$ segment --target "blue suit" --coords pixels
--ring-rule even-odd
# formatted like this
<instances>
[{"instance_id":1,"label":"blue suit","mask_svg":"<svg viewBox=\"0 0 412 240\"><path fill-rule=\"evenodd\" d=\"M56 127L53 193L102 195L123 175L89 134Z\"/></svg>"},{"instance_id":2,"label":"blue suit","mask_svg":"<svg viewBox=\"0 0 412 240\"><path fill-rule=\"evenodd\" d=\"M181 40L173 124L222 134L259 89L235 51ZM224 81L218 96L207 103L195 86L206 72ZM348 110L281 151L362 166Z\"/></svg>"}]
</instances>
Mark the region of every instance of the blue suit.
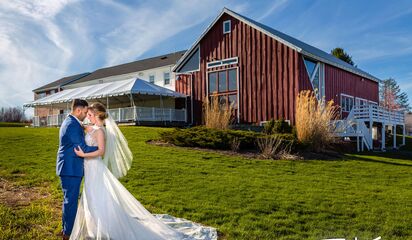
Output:
<instances>
[{"instance_id":1,"label":"blue suit","mask_svg":"<svg viewBox=\"0 0 412 240\"><path fill-rule=\"evenodd\" d=\"M83 158L77 156L74 151L75 147L80 146L85 153L95 151L99 148L86 145L84 137L84 131L81 125L73 116L69 115L63 122L60 129L59 140L59 148L57 153L56 172L60 179L64 197L63 202L63 213L62 217L63 227L63 233L66 235L70 235L73 227L77 209L81 181L84 174Z\"/></svg>"}]
</instances>

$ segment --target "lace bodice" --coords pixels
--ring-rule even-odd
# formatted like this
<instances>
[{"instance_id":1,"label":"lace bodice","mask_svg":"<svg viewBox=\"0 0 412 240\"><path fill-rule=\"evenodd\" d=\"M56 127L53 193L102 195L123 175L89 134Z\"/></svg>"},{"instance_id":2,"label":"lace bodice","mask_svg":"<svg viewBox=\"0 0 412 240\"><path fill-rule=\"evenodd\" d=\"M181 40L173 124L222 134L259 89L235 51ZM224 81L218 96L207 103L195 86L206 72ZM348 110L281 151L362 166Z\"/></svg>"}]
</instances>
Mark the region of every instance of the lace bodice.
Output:
<instances>
[{"instance_id":1,"label":"lace bodice","mask_svg":"<svg viewBox=\"0 0 412 240\"><path fill-rule=\"evenodd\" d=\"M94 136L95 131L101 128L104 130L104 128L96 126L93 126L91 131L86 134L85 139L87 145L92 146L96 146L98 145L96 140Z\"/></svg>"}]
</instances>

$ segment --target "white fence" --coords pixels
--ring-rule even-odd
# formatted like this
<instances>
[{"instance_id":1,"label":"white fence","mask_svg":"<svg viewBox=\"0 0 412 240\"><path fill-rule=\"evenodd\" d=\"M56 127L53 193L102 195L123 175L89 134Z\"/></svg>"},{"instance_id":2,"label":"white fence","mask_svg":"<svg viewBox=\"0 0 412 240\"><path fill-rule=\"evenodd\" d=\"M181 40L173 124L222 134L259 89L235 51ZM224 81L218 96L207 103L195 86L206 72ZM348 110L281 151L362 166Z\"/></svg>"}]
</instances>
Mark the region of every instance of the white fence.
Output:
<instances>
[{"instance_id":1,"label":"white fence","mask_svg":"<svg viewBox=\"0 0 412 240\"><path fill-rule=\"evenodd\" d=\"M68 114L54 114L56 115L51 115L47 116L47 126L60 126L63 122L67 115Z\"/></svg>"},{"instance_id":2,"label":"white fence","mask_svg":"<svg viewBox=\"0 0 412 240\"><path fill-rule=\"evenodd\" d=\"M187 118L186 109L159 108L151 107L128 107L126 108L107 109L109 113L113 118L114 120L121 123L128 122L137 122L141 121L154 122L186 122ZM67 115L68 114L56 114L47 116L47 126L60 126L63 122ZM33 117L33 126L38 127L40 126L40 120L38 116Z\"/></svg>"}]
</instances>

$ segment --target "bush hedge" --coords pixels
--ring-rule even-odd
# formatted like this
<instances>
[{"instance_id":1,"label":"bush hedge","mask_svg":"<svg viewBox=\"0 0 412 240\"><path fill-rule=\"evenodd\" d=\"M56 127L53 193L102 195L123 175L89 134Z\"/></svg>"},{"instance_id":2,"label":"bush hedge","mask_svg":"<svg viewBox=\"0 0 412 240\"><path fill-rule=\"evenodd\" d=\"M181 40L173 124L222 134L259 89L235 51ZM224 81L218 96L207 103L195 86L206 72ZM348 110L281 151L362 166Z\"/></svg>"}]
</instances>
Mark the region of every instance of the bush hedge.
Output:
<instances>
[{"instance_id":1,"label":"bush hedge","mask_svg":"<svg viewBox=\"0 0 412 240\"><path fill-rule=\"evenodd\" d=\"M175 129L171 131L165 131L160 134L160 138L164 141L178 146L193 147L197 147L215 149L227 150L231 149L233 141L239 141L239 149L246 150L253 150L257 149L257 138L266 137L269 135L252 131L232 130L221 130L208 128L200 126L190 128L182 129ZM291 134L275 134L284 140L290 142L295 142L295 137Z\"/></svg>"},{"instance_id":2,"label":"bush hedge","mask_svg":"<svg viewBox=\"0 0 412 240\"><path fill-rule=\"evenodd\" d=\"M0 127L24 127L28 124L23 123L19 123L7 122L0 122Z\"/></svg>"}]
</instances>

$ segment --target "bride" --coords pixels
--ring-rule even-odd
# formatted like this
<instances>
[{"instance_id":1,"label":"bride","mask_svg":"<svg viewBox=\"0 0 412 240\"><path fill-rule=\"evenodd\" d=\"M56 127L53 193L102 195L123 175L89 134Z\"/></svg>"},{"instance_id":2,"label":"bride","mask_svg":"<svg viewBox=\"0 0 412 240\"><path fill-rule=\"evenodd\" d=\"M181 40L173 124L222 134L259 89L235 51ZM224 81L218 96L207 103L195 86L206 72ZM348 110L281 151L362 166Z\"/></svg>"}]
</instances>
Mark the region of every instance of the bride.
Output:
<instances>
[{"instance_id":1,"label":"bride","mask_svg":"<svg viewBox=\"0 0 412 240\"><path fill-rule=\"evenodd\" d=\"M90 153L84 153L81 148L74 149L77 155L85 158L84 165L84 186L79 205L72 233L69 239L107 239L130 240L137 239L141 240L174 239L198 239L183 233L171 227L157 218L145 209L140 202L137 201L117 179L125 175L130 168L133 156L123 135L113 119L107 114L104 106L99 103L95 103L90 106L87 115L88 119L94 125L86 128L87 133L85 139L87 144L91 146L98 146L98 150Z\"/></svg>"}]
</instances>

